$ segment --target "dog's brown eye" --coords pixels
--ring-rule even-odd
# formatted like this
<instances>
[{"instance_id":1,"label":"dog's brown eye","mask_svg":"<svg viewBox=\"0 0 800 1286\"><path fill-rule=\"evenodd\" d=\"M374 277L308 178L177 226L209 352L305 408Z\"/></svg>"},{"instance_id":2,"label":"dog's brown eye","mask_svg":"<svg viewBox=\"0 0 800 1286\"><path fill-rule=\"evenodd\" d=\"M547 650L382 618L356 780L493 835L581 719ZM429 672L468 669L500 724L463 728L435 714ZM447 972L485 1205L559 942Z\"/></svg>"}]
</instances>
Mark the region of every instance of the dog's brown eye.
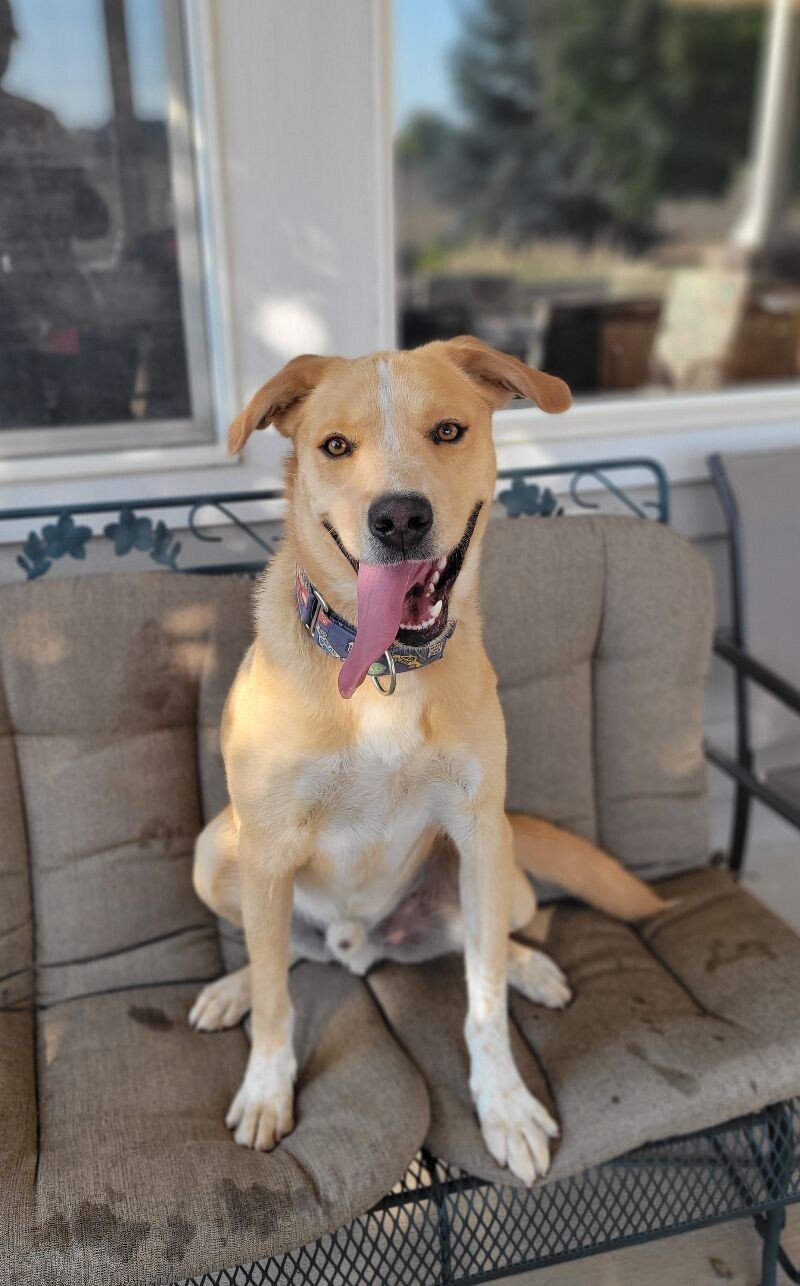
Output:
<instances>
[{"instance_id":1,"label":"dog's brown eye","mask_svg":"<svg viewBox=\"0 0 800 1286\"><path fill-rule=\"evenodd\" d=\"M321 449L330 456L336 458L350 454L353 448L347 440L340 436L332 436L324 441L321 445Z\"/></svg>"},{"instance_id":2,"label":"dog's brown eye","mask_svg":"<svg viewBox=\"0 0 800 1286\"><path fill-rule=\"evenodd\" d=\"M466 427L456 422L441 422L435 426L431 433L432 440L436 443L451 443L459 440L466 430Z\"/></svg>"}]
</instances>

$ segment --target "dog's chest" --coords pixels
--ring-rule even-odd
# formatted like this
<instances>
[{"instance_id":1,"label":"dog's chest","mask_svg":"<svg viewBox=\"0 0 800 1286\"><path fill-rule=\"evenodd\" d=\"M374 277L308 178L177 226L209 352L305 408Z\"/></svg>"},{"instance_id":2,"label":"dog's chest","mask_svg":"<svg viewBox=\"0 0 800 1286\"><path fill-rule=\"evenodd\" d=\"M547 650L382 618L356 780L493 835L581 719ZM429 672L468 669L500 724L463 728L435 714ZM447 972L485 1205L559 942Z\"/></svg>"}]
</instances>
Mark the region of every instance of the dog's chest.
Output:
<instances>
[{"instance_id":1,"label":"dog's chest","mask_svg":"<svg viewBox=\"0 0 800 1286\"><path fill-rule=\"evenodd\" d=\"M323 921L345 914L371 921L390 911L428 853L435 829L447 829L447 811L463 802L465 780L470 792L476 784L474 760L462 752L444 753L427 745L418 725L388 716L381 722L377 719L361 728L361 736L337 752L309 762L298 777L295 794L299 807L312 816L316 836L314 857L296 878L297 905L303 911Z\"/></svg>"}]
</instances>

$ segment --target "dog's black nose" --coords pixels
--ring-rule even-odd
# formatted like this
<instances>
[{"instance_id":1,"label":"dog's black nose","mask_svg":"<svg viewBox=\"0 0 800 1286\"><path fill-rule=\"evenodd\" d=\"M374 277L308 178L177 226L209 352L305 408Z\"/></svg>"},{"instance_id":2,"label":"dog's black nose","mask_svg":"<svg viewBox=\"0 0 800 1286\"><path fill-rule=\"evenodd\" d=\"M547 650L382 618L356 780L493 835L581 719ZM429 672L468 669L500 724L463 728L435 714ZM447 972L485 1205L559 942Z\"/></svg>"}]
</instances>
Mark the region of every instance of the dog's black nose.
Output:
<instances>
[{"instance_id":1,"label":"dog's black nose","mask_svg":"<svg viewBox=\"0 0 800 1286\"><path fill-rule=\"evenodd\" d=\"M368 525L371 532L381 543L390 548L406 551L419 544L433 525L433 510L427 498L420 494L395 492L382 495L373 501L368 512Z\"/></svg>"}]
</instances>

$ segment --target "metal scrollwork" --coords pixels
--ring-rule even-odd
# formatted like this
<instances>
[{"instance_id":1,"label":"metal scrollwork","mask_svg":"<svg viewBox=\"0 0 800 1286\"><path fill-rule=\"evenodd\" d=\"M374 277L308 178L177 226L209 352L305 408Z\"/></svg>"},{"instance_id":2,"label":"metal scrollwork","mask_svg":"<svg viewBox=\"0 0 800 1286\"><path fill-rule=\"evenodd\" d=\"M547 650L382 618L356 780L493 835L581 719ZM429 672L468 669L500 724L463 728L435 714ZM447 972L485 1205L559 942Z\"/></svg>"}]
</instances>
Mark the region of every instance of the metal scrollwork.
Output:
<instances>
[{"instance_id":1,"label":"metal scrollwork","mask_svg":"<svg viewBox=\"0 0 800 1286\"><path fill-rule=\"evenodd\" d=\"M76 518L107 515L110 519L102 529L119 558L139 550L160 566L174 572L237 572L255 575L272 555L280 538L277 518L266 514L258 520L261 530L234 510L234 505L273 504L285 498L279 490L245 491L106 501L55 508L40 507L0 510L0 523L50 519L42 528L30 531L16 561L29 581L44 576L58 559L68 557L84 562L94 531L90 525L77 525ZM502 470L498 480L507 486L497 495L509 517L531 516L554 517L566 512L553 479L563 478L562 494L578 509L599 509L598 499L604 495L617 507L642 518L652 517L663 523L669 522L668 482L661 464L648 457L630 457ZM141 515L141 511L169 511L172 525L188 528L189 549L227 540L226 536L202 526L197 518L203 508L217 512L229 531L236 530L259 551L255 561L219 560L204 566L177 562L183 546L164 521ZM634 485L634 494L617 479L627 477ZM642 488L656 494L656 500L642 498ZM171 515L182 513L188 516L181 522Z\"/></svg>"},{"instance_id":2,"label":"metal scrollwork","mask_svg":"<svg viewBox=\"0 0 800 1286\"><path fill-rule=\"evenodd\" d=\"M508 490L499 493L498 498L505 508L509 517L513 519L522 515L547 517L560 515L563 511L549 487L542 487L535 483L530 483L521 477L516 477Z\"/></svg>"},{"instance_id":3,"label":"metal scrollwork","mask_svg":"<svg viewBox=\"0 0 800 1286\"><path fill-rule=\"evenodd\" d=\"M669 493L667 476L659 462L649 457L628 457L622 458L508 469L501 471L498 476L501 481L510 480L510 486L496 497L505 507L509 517L530 516L558 516L566 512L550 488L532 480L563 478L565 483L563 488L575 508L596 511L603 508L601 500L603 496L615 503L616 508L640 518L653 519L664 524L669 522ZM643 488L655 490L655 499L643 498L641 494ZM581 493L581 483L587 484Z\"/></svg>"},{"instance_id":4,"label":"metal scrollwork","mask_svg":"<svg viewBox=\"0 0 800 1286\"><path fill-rule=\"evenodd\" d=\"M105 525L104 534L113 543L115 555L124 557L134 549L147 552L153 561L171 570L178 570L177 557L181 549L181 542L173 539L172 534L161 519L154 526L150 517L138 517L132 508L125 506L120 510L118 521Z\"/></svg>"},{"instance_id":5,"label":"metal scrollwork","mask_svg":"<svg viewBox=\"0 0 800 1286\"><path fill-rule=\"evenodd\" d=\"M83 561L86 556L86 544L93 534L90 526L76 526L73 516L65 512L60 515L55 523L46 524L39 533L31 531L16 562L24 571L28 580L36 579L46 574L52 566L54 561L67 556Z\"/></svg>"}]
</instances>

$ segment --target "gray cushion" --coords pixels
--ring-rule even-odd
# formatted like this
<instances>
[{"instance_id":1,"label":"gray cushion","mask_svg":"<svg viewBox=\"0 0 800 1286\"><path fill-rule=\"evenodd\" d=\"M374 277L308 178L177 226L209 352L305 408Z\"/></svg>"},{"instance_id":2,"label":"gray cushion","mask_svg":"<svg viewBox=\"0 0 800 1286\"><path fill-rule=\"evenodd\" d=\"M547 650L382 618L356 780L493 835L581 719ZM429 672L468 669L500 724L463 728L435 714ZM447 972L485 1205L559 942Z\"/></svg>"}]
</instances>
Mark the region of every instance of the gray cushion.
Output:
<instances>
[{"instance_id":1,"label":"gray cushion","mask_svg":"<svg viewBox=\"0 0 800 1286\"><path fill-rule=\"evenodd\" d=\"M300 1071L297 1129L280 1149L266 1157L237 1147L224 1125L224 1113L244 1071L248 1044L242 1030L205 1038L189 1030L185 1017L200 984L223 971L223 948L214 919L195 898L190 881L192 845L203 818L218 805L225 784L215 738L222 702L249 634L249 581L146 574L121 574L5 588L0 596L0 944L3 971L0 1022L0 1276L22 1283L168 1281L208 1267L280 1252L329 1231L375 1201L392 1185L424 1138L429 1115L422 1079L389 1034L363 985L337 970L302 964L294 973ZM31 966L34 926L36 946L36 1009Z\"/></svg>"},{"instance_id":2,"label":"gray cushion","mask_svg":"<svg viewBox=\"0 0 800 1286\"><path fill-rule=\"evenodd\" d=\"M573 903L561 903L551 920L545 947L566 970L575 993L573 1003L562 1013L548 1011L511 992L511 1011L520 1064L531 1089L556 1110L563 1129L547 1181L563 1177L649 1141L719 1123L800 1092L800 938L722 872L708 869L658 883L665 896L680 898L678 905L640 930ZM427 1078L433 1108L428 1143L434 1153L488 1179L514 1183L488 1158L470 1105L467 1060L459 1035L466 1014L461 964L453 958L436 966L383 966L368 979L394 1031Z\"/></svg>"},{"instance_id":3,"label":"gray cushion","mask_svg":"<svg viewBox=\"0 0 800 1286\"><path fill-rule=\"evenodd\" d=\"M422 968L380 968L364 983L329 967L300 965L293 975L301 1069L297 1130L268 1157L237 1148L223 1125L224 1110L241 1076L248 1048L242 1031L206 1037L189 1031L184 1018L199 983L241 958L241 943L195 900L189 881L192 839L226 797L217 733L222 703L250 634L250 583L241 579L125 573L0 588L0 1102L14 1105L0 1126L0 1262L16 1282L162 1282L284 1251L349 1219L391 1187L426 1134L434 1149L480 1173L492 1174L466 1094L462 963L453 957ZM499 520L490 525L483 584L489 650L499 670L510 741L509 805L572 825L650 876L686 872L706 859L700 705L710 626L710 584L703 560L671 532L633 519ZM678 877L686 902L645 936L565 902L552 919L550 945L571 973L577 1001L566 1014L549 1014L513 999L515 1049L524 1074L543 1099L552 1093L565 1133L553 1170L562 1174L653 1137L718 1119L800 1088L795 1066L797 939L718 875Z\"/></svg>"},{"instance_id":4,"label":"gray cushion","mask_svg":"<svg viewBox=\"0 0 800 1286\"><path fill-rule=\"evenodd\" d=\"M544 520L534 519L498 520L490 526L483 567L482 594L488 650L498 672L509 741L508 807L557 821L608 849L646 879L700 866L707 858L706 776L702 750L703 692L713 622L710 571L702 556L672 530L625 517Z\"/></svg>"}]
</instances>

